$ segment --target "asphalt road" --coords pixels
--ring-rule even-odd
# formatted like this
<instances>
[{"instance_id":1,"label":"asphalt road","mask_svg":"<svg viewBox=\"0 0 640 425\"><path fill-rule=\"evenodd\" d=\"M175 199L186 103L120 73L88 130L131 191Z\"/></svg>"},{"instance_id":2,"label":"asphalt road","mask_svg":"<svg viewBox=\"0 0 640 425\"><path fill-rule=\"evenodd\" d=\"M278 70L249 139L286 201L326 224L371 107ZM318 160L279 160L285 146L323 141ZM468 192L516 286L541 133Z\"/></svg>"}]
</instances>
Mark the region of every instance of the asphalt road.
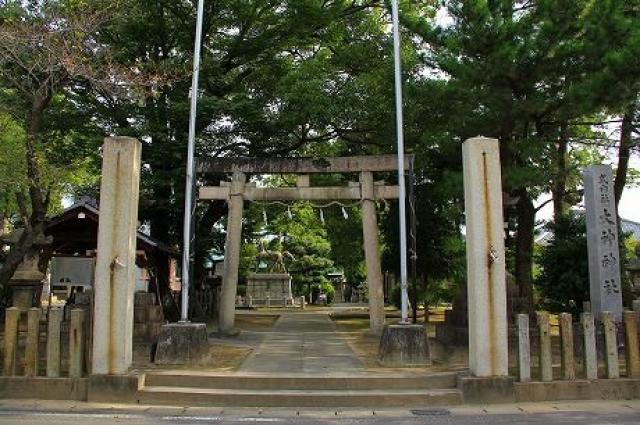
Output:
<instances>
[{"instance_id":1,"label":"asphalt road","mask_svg":"<svg viewBox=\"0 0 640 425\"><path fill-rule=\"evenodd\" d=\"M318 425L341 424L347 425L368 424L390 425L401 424L428 424L441 425L458 424L462 425L481 424L577 424L584 425L625 424L640 424L640 416L636 414L594 414L586 415L582 413L550 413L527 415L502 414L498 415L441 415L419 416L411 415L396 417L327 418L273 417L264 417L253 415L238 417L187 415L172 415L160 416L125 413L118 414L108 413L58 413L44 412L4 411L0 414L0 424L92 424L96 425L120 423L127 424L241 424L253 423Z\"/></svg>"},{"instance_id":2,"label":"asphalt road","mask_svg":"<svg viewBox=\"0 0 640 425\"><path fill-rule=\"evenodd\" d=\"M474 406L463 406L450 409L393 410L387 411L355 410L342 411L322 410L245 409L185 408L95 405L84 403L25 401L4 401L0 402L0 424L89 424L93 425L112 424L245 424L250 423L319 425L338 424L344 425L373 424L387 425L404 424L464 425L479 424L542 424L546 425L561 424L573 425L640 424L640 401L616 402L536 403L512 405Z\"/></svg>"}]
</instances>

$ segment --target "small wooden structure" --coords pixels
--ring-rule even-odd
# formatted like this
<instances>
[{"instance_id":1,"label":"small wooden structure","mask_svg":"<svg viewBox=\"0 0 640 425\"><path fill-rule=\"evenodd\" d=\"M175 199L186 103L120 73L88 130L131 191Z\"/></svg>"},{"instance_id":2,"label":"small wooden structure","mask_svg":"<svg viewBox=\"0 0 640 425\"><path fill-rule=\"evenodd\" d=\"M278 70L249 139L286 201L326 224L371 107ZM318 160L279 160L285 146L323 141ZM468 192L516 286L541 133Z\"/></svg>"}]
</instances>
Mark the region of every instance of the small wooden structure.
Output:
<instances>
[{"instance_id":1,"label":"small wooden structure","mask_svg":"<svg viewBox=\"0 0 640 425\"><path fill-rule=\"evenodd\" d=\"M91 199L84 199L65 210L59 215L52 218L47 225L45 235L53 237L53 243L47 247L52 258L52 274L51 288L62 293L66 291L70 294L93 286L99 215L99 211ZM159 295L180 287L179 280L176 276L179 251L160 242L138 230L136 240L136 265L138 269L138 289L151 291Z\"/></svg>"}]
</instances>

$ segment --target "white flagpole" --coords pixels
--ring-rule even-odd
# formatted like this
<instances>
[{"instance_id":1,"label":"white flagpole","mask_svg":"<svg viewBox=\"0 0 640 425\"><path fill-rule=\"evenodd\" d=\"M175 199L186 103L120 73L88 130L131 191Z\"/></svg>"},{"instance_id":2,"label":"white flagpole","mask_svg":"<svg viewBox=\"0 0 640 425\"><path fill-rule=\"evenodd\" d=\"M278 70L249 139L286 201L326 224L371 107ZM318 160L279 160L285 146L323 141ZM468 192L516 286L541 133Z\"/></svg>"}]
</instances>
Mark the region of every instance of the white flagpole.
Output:
<instances>
[{"instance_id":1,"label":"white flagpole","mask_svg":"<svg viewBox=\"0 0 640 425\"><path fill-rule=\"evenodd\" d=\"M399 22L398 0L392 0L393 40L394 47L395 85L396 120L397 134L397 147L399 202L400 242L400 272L401 294L401 323L408 323L407 264L407 236L406 213L406 195L404 169L405 171L404 156L403 121L402 92Z\"/></svg>"},{"instance_id":2,"label":"white flagpole","mask_svg":"<svg viewBox=\"0 0 640 425\"><path fill-rule=\"evenodd\" d=\"M193 197L194 175L195 130L198 92L198 86L201 50L202 29L204 0L198 0L195 42L193 64L192 84L190 96L190 109L188 143L188 150L186 174L185 201L183 236L182 284L181 299L181 322L188 322L190 265L192 234Z\"/></svg>"}]
</instances>

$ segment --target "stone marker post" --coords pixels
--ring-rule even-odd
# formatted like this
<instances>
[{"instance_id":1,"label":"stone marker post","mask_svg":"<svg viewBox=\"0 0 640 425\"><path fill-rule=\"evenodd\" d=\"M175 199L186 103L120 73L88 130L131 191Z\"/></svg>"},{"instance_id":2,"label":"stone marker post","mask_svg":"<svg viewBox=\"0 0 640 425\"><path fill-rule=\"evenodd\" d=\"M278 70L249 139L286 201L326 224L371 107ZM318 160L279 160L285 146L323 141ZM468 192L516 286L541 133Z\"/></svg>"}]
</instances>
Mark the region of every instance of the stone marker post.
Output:
<instances>
[{"instance_id":1,"label":"stone marker post","mask_svg":"<svg viewBox=\"0 0 640 425\"><path fill-rule=\"evenodd\" d=\"M5 315L4 351L3 374L6 376L12 376L16 374L16 363L18 340L18 329L20 316L21 312L19 308L15 307L6 308Z\"/></svg>"},{"instance_id":2,"label":"stone marker post","mask_svg":"<svg viewBox=\"0 0 640 425\"><path fill-rule=\"evenodd\" d=\"M574 340L572 315L568 313L562 313L559 317L561 344L561 363L562 375L564 380L576 380L574 349Z\"/></svg>"},{"instance_id":3,"label":"stone marker post","mask_svg":"<svg viewBox=\"0 0 640 425\"><path fill-rule=\"evenodd\" d=\"M41 309L37 307L33 307L28 310L27 336L25 352L24 375L30 377L37 376L38 372L39 358L39 347L40 325Z\"/></svg>"},{"instance_id":4,"label":"stone marker post","mask_svg":"<svg viewBox=\"0 0 640 425\"><path fill-rule=\"evenodd\" d=\"M600 316L603 311L610 311L613 315L614 320L618 322L622 321L622 297L620 271L620 258L618 244L618 238L617 215L614 200L614 186L611 167L607 165L594 165L587 168L584 174L584 192L586 213L590 287L590 295L593 312L596 320L600 320Z\"/></svg>"},{"instance_id":5,"label":"stone marker post","mask_svg":"<svg viewBox=\"0 0 640 425\"><path fill-rule=\"evenodd\" d=\"M378 334L382 332L385 321L383 282L381 269L375 197L375 192L373 172L360 172L363 237L369 298L370 328L373 333Z\"/></svg>"},{"instance_id":6,"label":"stone marker post","mask_svg":"<svg viewBox=\"0 0 640 425\"><path fill-rule=\"evenodd\" d=\"M61 351L61 324L63 316L63 309L60 307L55 307L50 309L49 313L47 334L46 353L46 377L60 377Z\"/></svg>"},{"instance_id":7,"label":"stone marker post","mask_svg":"<svg viewBox=\"0 0 640 425\"><path fill-rule=\"evenodd\" d=\"M222 334L233 334L235 322L235 305L234 300L237 292L238 274L238 270L240 258L242 227L243 206L244 200L243 195L246 182L246 177L244 173L237 172L233 174L230 186L228 202L228 211L224 266L224 273L220 298L219 317L219 332Z\"/></svg>"},{"instance_id":8,"label":"stone marker post","mask_svg":"<svg viewBox=\"0 0 640 425\"><path fill-rule=\"evenodd\" d=\"M637 322L638 318L638 313L634 311L623 311L623 317L625 332L625 347L626 363L627 377L632 378L640 378L640 350L638 338L638 326Z\"/></svg>"},{"instance_id":9,"label":"stone marker post","mask_svg":"<svg viewBox=\"0 0 640 425\"><path fill-rule=\"evenodd\" d=\"M584 373L586 379L593 380L598 378L598 369L594 321L592 313L588 312L584 312L581 316L581 321L584 338L583 341L584 363Z\"/></svg>"},{"instance_id":10,"label":"stone marker post","mask_svg":"<svg viewBox=\"0 0 640 425\"><path fill-rule=\"evenodd\" d=\"M467 251L467 277L469 320L469 365L472 374L478 377L508 376L508 369L506 291L505 256L503 222L503 207L499 150L498 140L481 137L466 140L463 145L463 161Z\"/></svg>"},{"instance_id":11,"label":"stone marker post","mask_svg":"<svg viewBox=\"0 0 640 425\"><path fill-rule=\"evenodd\" d=\"M531 366L530 343L529 320L529 316L526 314L517 314L518 340L518 360L519 382L527 382L531 380Z\"/></svg>"},{"instance_id":12,"label":"stone marker post","mask_svg":"<svg viewBox=\"0 0 640 425\"><path fill-rule=\"evenodd\" d=\"M84 340L85 336L84 327L84 315L85 313L83 309L72 309L70 315L69 340L69 377L75 378L79 378L83 376L84 368Z\"/></svg>"},{"instance_id":13,"label":"stone marker post","mask_svg":"<svg viewBox=\"0 0 640 425\"><path fill-rule=\"evenodd\" d=\"M605 344L605 355L607 371L607 378L612 379L616 379L620 377L617 341L617 330L613 312L603 311L601 314L602 322L604 330Z\"/></svg>"},{"instance_id":14,"label":"stone marker post","mask_svg":"<svg viewBox=\"0 0 640 425\"><path fill-rule=\"evenodd\" d=\"M134 298L136 237L138 222L138 208L141 150L141 143L134 138L118 137L105 139L103 150L102 178L100 193L100 212L98 234L97 256L95 270L93 333L93 351L92 374L126 374L132 362L132 346Z\"/></svg>"},{"instance_id":15,"label":"stone marker post","mask_svg":"<svg viewBox=\"0 0 640 425\"><path fill-rule=\"evenodd\" d=\"M549 314L546 312L537 312L537 320L539 331L539 360L540 378L542 382L549 382L553 380L552 357L550 331Z\"/></svg>"}]
</instances>

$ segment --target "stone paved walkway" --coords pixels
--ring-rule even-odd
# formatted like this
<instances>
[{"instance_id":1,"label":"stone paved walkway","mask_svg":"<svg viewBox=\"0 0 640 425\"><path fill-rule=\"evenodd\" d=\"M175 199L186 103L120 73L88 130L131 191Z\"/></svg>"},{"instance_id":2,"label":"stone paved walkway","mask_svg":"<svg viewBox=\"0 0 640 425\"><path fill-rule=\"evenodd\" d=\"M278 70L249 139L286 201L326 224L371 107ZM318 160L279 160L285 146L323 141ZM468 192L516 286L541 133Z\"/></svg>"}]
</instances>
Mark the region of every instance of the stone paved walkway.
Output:
<instances>
[{"instance_id":1,"label":"stone paved walkway","mask_svg":"<svg viewBox=\"0 0 640 425\"><path fill-rule=\"evenodd\" d=\"M360 361L337 330L335 325L326 313L309 313L307 314L284 314L277 320L272 329L261 344L245 361L240 368L239 372L252 374L259 373L279 375L294 374L304 374L324 376L339 374L359 374L364 370Z\"/></svg>"}]
</instances>

